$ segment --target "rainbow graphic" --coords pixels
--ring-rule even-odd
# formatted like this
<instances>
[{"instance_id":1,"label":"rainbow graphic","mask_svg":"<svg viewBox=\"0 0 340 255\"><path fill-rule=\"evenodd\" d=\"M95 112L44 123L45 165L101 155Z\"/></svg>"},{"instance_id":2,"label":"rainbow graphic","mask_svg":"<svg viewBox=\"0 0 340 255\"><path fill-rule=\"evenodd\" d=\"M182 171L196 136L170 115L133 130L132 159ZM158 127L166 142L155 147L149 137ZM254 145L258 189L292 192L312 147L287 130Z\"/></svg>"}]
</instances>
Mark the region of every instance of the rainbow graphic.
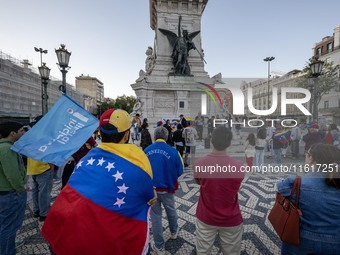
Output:
<instances>
[{"instance_id":1,"label":"rainbow graphic","mask_svg":"<svg viewBox=\"0 0 340 255\"><path fill-rule=\"evenodd\" d=\"M211 86L211 85L201 82L197 82L201 85L205 86L206 88L196 87L201 90L210 96L210 97L213 101L216 106L217 104L217 102L213 94L212 94L213 92L216 96L219 102L220 106L224 105L223 104L223 103L220 96L216 90L216 89ZM209 89L206 89L207 87Z\"/></svg>"}]
</instances>

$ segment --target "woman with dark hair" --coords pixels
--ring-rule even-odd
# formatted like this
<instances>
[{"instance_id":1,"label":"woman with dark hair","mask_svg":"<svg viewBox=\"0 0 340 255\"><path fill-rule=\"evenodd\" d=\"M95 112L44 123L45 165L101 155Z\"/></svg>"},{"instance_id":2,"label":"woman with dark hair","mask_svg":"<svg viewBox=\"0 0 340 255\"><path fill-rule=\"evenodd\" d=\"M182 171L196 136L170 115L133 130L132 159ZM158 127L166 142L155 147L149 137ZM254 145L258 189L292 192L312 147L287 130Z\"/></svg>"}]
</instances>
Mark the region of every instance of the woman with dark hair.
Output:
<instances>
[{"instance_id":1,"label":"woman with dark hair","mask_svg":"<svg viewBox=\"0 0 340 255\"><path fill-rule=\"evenodd\" d=\"M300 245L296 246L283 242L282 247L281 254L287 255L294 254L340 254L340 161L340 150L333 145L323 144L315 144L306 152L304 169L307 174L302 176L300 190L299 207L302 213L300 220ZM284 180L277 183L277 190L284 196L289 196L296 176L291 175ZM292 200L295 202L295 195Z\"/></svg>"},{"instance_id":2,"label":"woman with dark hair","mask_svg":"<svg viewBox=\"0 0 340 255\"><path fill-rule=\"evenodd\" d=\"M146 122L144 122L141 127L142 128L141 135L141 141L140 146L141 146L143 150L143 152L145 148L151 144L152 144L152 139L148 129L148 123Z\"/></svg>"}]
</instances>

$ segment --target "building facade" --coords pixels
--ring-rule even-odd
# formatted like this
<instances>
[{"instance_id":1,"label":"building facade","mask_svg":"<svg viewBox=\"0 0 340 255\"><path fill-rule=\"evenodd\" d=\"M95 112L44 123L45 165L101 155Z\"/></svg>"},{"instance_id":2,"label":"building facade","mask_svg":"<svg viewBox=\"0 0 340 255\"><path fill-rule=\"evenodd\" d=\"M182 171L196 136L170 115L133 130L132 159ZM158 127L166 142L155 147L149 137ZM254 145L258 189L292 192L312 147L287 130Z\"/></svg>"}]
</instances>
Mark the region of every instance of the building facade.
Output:
<instances>
[{"instance_id":1,"label":"building facade","mask_svg":"<svg viewBox=\"0 0 340 255\"><path fill-rule=\"evenodd\" d=\"M298 87L297 86L299 79L303 74L300 70L293 70L284 75L280 76L275 76L271 79L269 81L265 79L259 79L252 82L244 83L241 85L241 89L244 95L244 108L245 115L249 118L274 119L286 119L291 118L299 122L306 122L307 118L300 109L299 109L293 104L286 104L286 113L287 114L283 115L283 110L281 107L282 92L282 88ZM249 108L248 101L248 94L251 90L252 95L251 100L253 107L257 110L266 110L274 108L275 110L269 114L263 115L263 116L252 113ZM291 99L297 99L305 96L299 93L298 93L287 93L284 98ZM273 97L275 94L277 98L277 104L272 106ZM306 109L310 109L309 102L303 105ZM272 88L276 88L276 94L274 89Z\"/></svg>"},{"instance_id":2,"label":"building facade","mask_svg":"<svg viewBox=\"0 0 340 255\"><path fill-rule=\"evenodd\" d=\"M327 62L332 62L334 66L340 64L340 26L336 26L334 30L333 36L328 36L323 38L321 42L316 43L313 49L313 56L317 57L321 60ZM324 122L328 123L334 123L340 126L340 85L331 91L323 96L320 102L318 107L319 113L319 118L322 118ZM339 80L340 78L340 71L339 73Z\"/></svg>"},{"instance_id":3,"label":"building facade","mask_svg":"<svg viewBox=\"0 0 340 255\"><path fill-rule=\"evenodd\" d=\"M32 67L28 60L21 61L10 56L0 51L0 117L8 119L25 117L30 119L34 117L42 114L42 86L40 76L38 70ZM62 82L56 78L50 77L47 87L48 101L48 108L49 110L61 96L61 93L58 88ZM83 106L83 94L75 90L75 87L67 83L67 95Z\"/></svg>"},{"instance_id":4,"label":"building facade","mask_svg":"<svg viewBox=\"0 0 340 255\"><path fill-rule=\"evenodd\" d=\"M77 77L76 78L76 89L86 95L85 105L85 109L86 109L93 114L97 114L101 115L100 111L100 107L102 103L104 100L104 86L102 82L98 79L96 77L92 77L88 75L84 76L83 74Z\"/></svg>"}]
</instances>

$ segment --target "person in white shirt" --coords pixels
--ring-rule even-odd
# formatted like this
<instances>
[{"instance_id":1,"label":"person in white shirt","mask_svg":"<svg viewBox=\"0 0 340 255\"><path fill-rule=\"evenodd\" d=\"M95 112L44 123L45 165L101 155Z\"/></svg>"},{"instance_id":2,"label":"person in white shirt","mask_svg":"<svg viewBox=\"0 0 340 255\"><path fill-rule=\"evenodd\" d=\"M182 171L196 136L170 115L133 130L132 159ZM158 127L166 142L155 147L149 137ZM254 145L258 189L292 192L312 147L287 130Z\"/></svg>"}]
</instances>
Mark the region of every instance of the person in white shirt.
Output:
<instances>
[{"instance_id":1,"label":"person in white shirt","mask_svg":"<svg viewBox=\"0 0 340 255\"><path fill-rule=\"evenodd\" d=\"M301 137L301 130L299 126L296 126L291 129L291 143L292 159L298 159L299 155L299 144Z\"/></svg>"},{"instance_id":2,"label":"person in white shirt","mask_svg":"<svg viewBox=\"0 0 340 255\"><path fill-rule=\"evenodd\" d=\"M186 152L185 150L184 165L185 167L189 166L188 161L188 157L190 153L191 155L191 163L193 163L195 158L196 143L196 139L198 139L199 138L197 132L195 128L190 125L194 124L190 120L187 124L189 125L183 130L183 137L185 140Z\"/></svg>"}]
</instances>

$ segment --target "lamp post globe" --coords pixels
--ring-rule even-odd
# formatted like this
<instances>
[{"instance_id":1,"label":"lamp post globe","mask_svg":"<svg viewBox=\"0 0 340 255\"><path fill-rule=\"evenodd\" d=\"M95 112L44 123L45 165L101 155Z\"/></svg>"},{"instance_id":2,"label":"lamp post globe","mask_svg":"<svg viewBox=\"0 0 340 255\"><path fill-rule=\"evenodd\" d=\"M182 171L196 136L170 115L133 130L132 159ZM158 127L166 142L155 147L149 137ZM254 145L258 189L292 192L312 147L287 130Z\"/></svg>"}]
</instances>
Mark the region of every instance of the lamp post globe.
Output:
<instances>
[{"instance_id":1,"label":"lamp post globe","mask_svg":"<svg viewBox=\"0 0 340 255\"><path fill-rule=\"evenodd\" d=\"M312 115L313 121L318 121L318 108L317 95L319 95L318 77L321 75L322 70L324 63L324 61L319 60L316 58L314 58L309 65L313 81L311 84L310 89L312 96L313 96L312 101Z\"/></svg>"},{"instance_id":2,"label":"lamp post globe","mask_svg":"<svg viewBox=\"0 0 340 255\"><path fill-rule=\"evenodd\" d=\"M48 110L48 101L47 86L50 74L50 71L51 69L47 67L45 63L41 63L43 64L39 67L40 78L41 76L42 88L42 115L46 114Z\"/></svg>"},{"instance_id":3,"label":"lamp post globe","mask_svg":"<svg viewBox=\"0 0 340 255\"><path fill-rule=\"evenodd\" d=\"M66 49L64 44L61 44L59 49L55 49L58 61L57 65L59 65L59 68L62 74L62 85L59 86L59 90L66 94L66 74L67 72L70 67L68 66L70 57L71 56L71 52L70 52Z\"/></svg>"},{"instance_id":4,"label":"lamp post globe","mask_svg":"<svg viewBox=\"0 0 340 255\"><path fill-rule=\"evenodd\" d=\"M316 60L309 64L311 71L311 73L313 77L317 77L320 76L324 63L325 62L320 60Z\"/></svg>"}]
</instances>

